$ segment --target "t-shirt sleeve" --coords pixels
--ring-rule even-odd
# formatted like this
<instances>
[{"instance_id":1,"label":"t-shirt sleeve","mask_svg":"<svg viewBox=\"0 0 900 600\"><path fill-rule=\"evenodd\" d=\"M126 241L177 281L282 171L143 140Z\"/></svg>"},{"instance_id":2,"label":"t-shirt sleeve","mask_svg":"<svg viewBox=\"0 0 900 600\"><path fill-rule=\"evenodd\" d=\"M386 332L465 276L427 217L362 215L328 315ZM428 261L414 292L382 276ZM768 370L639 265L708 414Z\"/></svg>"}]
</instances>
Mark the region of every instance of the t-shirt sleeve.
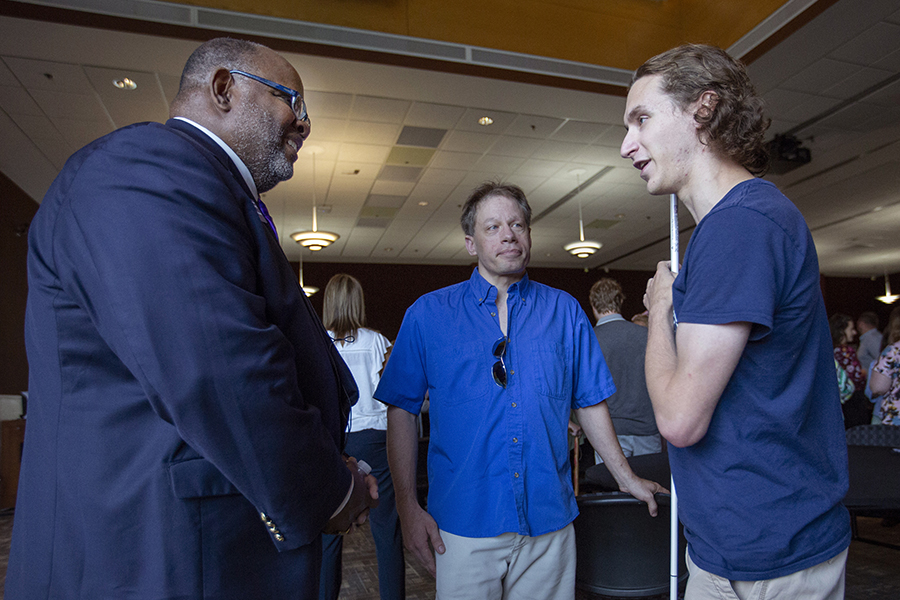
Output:
<instances>
[{"instance_id":1,"label":"t-shirt sleeve","mask_svg":"<svg viewBox=\"0 0 900 600\"><path fill-rule=\"evenodd\" d=\"M598 404L615 393L616 387L593 328L582 310L579 307L576 311L573 338L576 368L574 372L574 387L572 409L578 409Z\"/></svg>"},{"instance_id":2,"label":"t-shirt sleeve","mask_svg":"<svg viewBox=\"0 0 900 600\"><path fill-rule=\"evenodd\" d=\"M886 376L893 378L896 373L898 366L900 366L900 347L894 344L885 348L872 371L876 371Z\"/></svg>"},{"instance_id":3,"label":"t-shirt sleeve","mask_svg":"<svg viewBox=\"0 0 900 600\"><path fill-rule=\"evenodd\" d=\"M375 399L390 405L396 406L416 415L420 412L427 387L424 364L425 359L420 326L415 315L417 306L415 303L406 313L385 368L374 395Z\"/></svg>"},{"instance_id":4,"label":"t-shirt sleeve","mask_svg":"<svg viewBox=\"0 0 900 600\"><path fill-rule=\"evenodd\" d=\"M676 315L679 323L722 324L737 322L750 322L753 326L750 339L756 340L767 336L773 324L776 303L780 293L778 289L778 272L783 269L778 254L786 242L783 231L767 217L755 211L738 207L732 207L709 214L695 232L696 239L691 240L685 266L674 284L683 294L680 306L676 305Z\"/></svg>"}]
</instances>

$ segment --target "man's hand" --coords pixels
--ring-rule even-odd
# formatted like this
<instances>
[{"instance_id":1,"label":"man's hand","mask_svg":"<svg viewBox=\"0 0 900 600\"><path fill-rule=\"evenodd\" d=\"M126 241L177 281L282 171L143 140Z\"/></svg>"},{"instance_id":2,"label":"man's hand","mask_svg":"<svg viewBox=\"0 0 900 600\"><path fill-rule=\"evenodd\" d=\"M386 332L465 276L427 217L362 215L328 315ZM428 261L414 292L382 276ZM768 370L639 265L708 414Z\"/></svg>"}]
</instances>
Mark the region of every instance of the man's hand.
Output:
<instances>
[{"instance_id":1,"label":"man's hand","mask_svg":"<svg viewBox=\"0 0 900 600\"><path fill-rule=\"evenodd\" d=\"M345 534L350 532L354 525L362 525L367 520L369 509L378 506L378 483L375 477L360 469L355 457L347 457L345 462L353 477L353 489L349 499L341 511L329 520L323 531L328 534Z\"/></svg>"},{"instance_id":2,"label":"man's hand","mask_svg":"<svg viewBox=\"0 0 900 600\"><path fill-rule=\"evenodd\" d=\"M653 494L660 493L670 493L667 489L661 485L655 482L637 477L635 477L625 485L620 484L620 491L630 494L636 498L647 503L650 515L655 517L658 513L658 507Z\"/></svg>"},{"instance_id":3,"label":"man's hand","mask_svg":"<svg viewBox=\"0 0 900 600\"><path fill-rule=\"evenodd\" d=\"M434 553L443 554L445 549L438 527L434 520L420 505L416 504L400 512L400 518L404 545L429 572L432 576L436 576L436 567Z\"/></svg>"},{"instance_id":4,"label":"man's hand","mask_svg":"<svg viewBox=\"0 0 900 600\"><path fill-rule=\"evenodd\" d=\"M658 316L661 314L670 315L672 311L672 285L675 278L670 269L671 265L670 261L661 261L658 264L656 273L653 278L649 279L647 285L645 294L643 298L643 304L648 310L651 316Z\"/></svg>"}]
</instances>

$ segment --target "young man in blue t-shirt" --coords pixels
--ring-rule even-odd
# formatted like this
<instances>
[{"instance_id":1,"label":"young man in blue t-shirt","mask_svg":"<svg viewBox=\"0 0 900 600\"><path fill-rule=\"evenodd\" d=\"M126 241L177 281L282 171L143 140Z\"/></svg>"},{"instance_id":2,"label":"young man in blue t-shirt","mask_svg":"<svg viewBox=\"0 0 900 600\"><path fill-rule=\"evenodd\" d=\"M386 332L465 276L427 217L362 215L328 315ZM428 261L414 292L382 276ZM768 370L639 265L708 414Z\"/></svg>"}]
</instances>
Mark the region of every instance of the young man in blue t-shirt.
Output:
<instances>
[{"instance_id":1,"label":"young man in blue t-shirt","mask_svg":"<svg viewBox=\"0 0 900 600\"><path fill-rule=\"evenodd\" d=\"M828 325L820 289L817 257L810 232L797 208L770 183L757 178L765 172L768 157L762 140L769 121L743 67L719 48L688 44L652 58L636 71L627 99L622 156L631 160L652 194L677 194L697 222L678 277L673 279L668 264L661 262L644 299L649 311L649 333L645 371L659 431L670 442L670 459L688 544L688 600L735 597L842 599L850 531L848 514L840 503L848 487L847 456Z\"/></svg>"}]
</instances>

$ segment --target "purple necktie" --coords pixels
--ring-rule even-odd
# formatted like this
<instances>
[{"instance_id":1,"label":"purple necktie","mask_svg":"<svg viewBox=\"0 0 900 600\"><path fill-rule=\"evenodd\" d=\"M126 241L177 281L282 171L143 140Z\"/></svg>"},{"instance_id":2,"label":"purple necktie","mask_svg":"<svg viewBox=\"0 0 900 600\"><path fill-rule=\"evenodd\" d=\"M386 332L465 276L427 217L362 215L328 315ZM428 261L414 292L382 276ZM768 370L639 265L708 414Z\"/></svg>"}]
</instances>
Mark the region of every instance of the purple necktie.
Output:
<instances>
[{"instance_id":1,"label":"purple necktie","mask_svg":"<svg viewBox=\"0 0 900 600\"><path fill-rule=\"evenodd\" d=\"M258 197L257 203L261 213L265 218L272 230L276 237L278 237L277 231L273 221L263 201Z\"/></svg>"}]
</instances>

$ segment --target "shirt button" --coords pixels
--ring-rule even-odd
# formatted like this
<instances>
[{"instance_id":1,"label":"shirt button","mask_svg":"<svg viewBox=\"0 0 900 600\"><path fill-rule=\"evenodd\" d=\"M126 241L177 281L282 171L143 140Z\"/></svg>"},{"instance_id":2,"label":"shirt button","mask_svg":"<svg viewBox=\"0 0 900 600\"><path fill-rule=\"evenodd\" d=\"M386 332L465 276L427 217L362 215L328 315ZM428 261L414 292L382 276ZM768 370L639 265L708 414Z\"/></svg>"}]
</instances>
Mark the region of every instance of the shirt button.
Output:
<instances>
[{"instance_id":1,"label":"shirt button","mask_svg":"<svg viewBox=\"0 0 900 600\"><path fill-rule=\"evenodd\" d=\"M511 405L513 408L517 407L517 403L516 402L512 402Z\"/></svg>"},{"instance_id":2,"label":"shirt button","mask_svg":"<svg viewBox=\"0 0 900 600\"><path fill-rule=\"evenodd\" d=\"M514 475L515 478L519 478L519 474L517 471Z\"/></svg>"},{"instance_id":3,"label":"shirt button","mask_svg":"<svg viewBox=\"0 0 900 600\"><path fill-rule=\"evenodd\" d=\"M518 440L515 436L513 439L513 443L518 443Z\"/></svg>"},{"instance_id":4,"label":"shirt button","mask_svg":"<svg viewBox=\"0 0 900 600\"><path fill-rule=\"evenodd\" d=\"M496 316L496 313L492 312L490 313L492 317Z\"/></svg>"}]
</instances>

